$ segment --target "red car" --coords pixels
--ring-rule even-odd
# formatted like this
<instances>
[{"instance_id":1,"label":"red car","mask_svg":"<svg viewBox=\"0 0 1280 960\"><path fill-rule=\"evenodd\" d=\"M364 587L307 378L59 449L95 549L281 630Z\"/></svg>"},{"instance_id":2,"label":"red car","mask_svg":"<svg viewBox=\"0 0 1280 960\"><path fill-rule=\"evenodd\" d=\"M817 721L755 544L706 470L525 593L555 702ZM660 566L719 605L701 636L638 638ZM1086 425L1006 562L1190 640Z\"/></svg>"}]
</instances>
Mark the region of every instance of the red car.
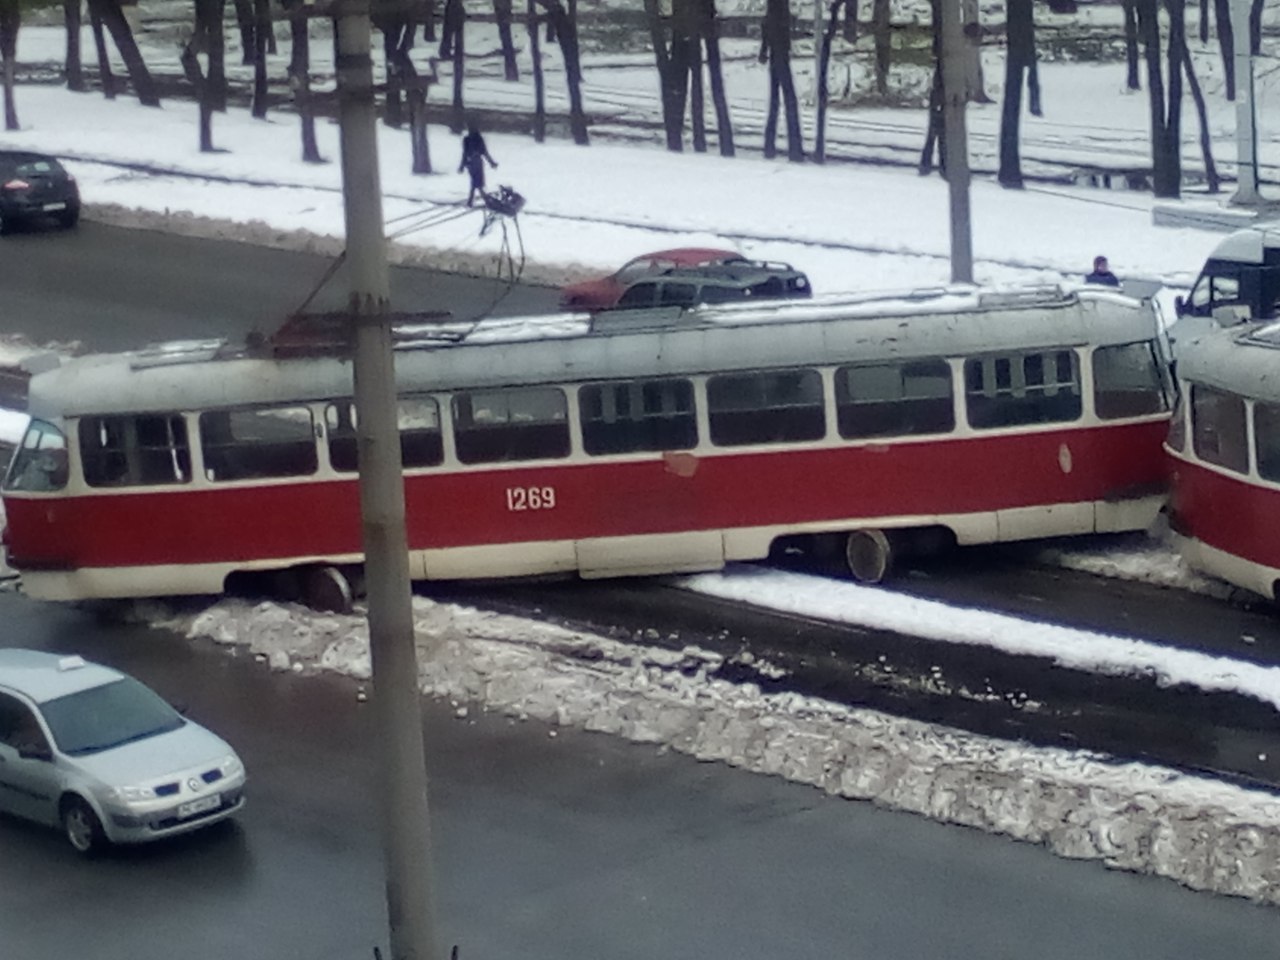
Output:
<instances>
[{"instance_id":1,"label":"red car","mask_svg":"<svg viewBox=\"0 0 1280 960\"><path fill-rule=\"evenodd\" d=\"M635 257L610 276L581 282L563 287L560 306L567 309L584 310L610 309L616 305L623 292L629 285L647 274L658 274L674 268L693 267L743 260L743 256L735 251L709 248L680 248L650 253Z\"/></svg>"}]
</instances>

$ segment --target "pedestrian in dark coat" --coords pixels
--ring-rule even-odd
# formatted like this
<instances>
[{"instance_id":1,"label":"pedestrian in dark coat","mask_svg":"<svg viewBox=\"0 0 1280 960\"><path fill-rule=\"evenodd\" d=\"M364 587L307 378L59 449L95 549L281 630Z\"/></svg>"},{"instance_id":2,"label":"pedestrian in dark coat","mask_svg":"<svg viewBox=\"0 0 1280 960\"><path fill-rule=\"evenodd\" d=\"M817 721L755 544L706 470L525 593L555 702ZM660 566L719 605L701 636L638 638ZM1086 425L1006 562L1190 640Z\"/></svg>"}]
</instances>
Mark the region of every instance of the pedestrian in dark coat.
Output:
<instances>
[{"instance_id":1,"label":"pedestrian in dark coat","mask_svg":"<svg viewBox=\"0 0 1280 960\"><path fill-rule=\"evenodd\" d=\"M489 154L484 139L477 126L473 123L469 127L468 133L464 136L462 146L462 157L458 172L468 171L470 178L470 189L467 202L468 207L473 204L476 194L480 194L483 201L485 181L484 164L486 160L490 166L496 169L498 165Z\"/></svg>"},{"instance_id":2,"label":"pedestrian in dark coat","mask_svg":"<svg viewBox=\"0 0 1280 960\"><path fill-rule=\"evenodd\" d=\"M1086 283L1112 286L1117 287L1121 285L1120 280L1110 271L1107 257L1099 255L1093 260L1093 271L1084 278Z\"/></svg>"}]
</instances>

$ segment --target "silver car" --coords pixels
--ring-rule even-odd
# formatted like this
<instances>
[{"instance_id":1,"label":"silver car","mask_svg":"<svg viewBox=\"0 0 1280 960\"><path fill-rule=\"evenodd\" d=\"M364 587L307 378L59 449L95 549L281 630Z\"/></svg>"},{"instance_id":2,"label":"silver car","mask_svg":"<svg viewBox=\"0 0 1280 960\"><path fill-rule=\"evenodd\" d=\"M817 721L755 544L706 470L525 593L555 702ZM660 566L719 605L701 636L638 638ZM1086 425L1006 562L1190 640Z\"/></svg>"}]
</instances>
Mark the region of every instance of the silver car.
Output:
<instances>
[{"instance_id":1,"label":"silver car","mask_svg":"<svg viewBox=\"0 0 1280 960\"><path fill-rule=\"evenodd\" d=\"M81 854L92 855L110 843L143 842L188 832L230 817L243 807L246 776L242 761L224 740L184 717L144 684L113 669L74 657L22 649L0 649L0 811L62 828L70 844Z\"/></svg>"}]
</instances>

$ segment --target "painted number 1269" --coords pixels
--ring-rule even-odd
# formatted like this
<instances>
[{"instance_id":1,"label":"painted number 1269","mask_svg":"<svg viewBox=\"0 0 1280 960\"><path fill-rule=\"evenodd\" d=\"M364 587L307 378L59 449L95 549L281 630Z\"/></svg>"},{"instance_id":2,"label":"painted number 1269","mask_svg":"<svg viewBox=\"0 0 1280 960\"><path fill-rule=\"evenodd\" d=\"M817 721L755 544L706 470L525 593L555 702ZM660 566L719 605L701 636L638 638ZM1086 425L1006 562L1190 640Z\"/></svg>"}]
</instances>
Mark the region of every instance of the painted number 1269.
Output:
<instances>
[{"instance_id":1,"label":"painted number 1269","mask_svg":"<svg viewBox=\"0 0 1280 960\"><path fill-rule=\"evenodd\" d=\"M553 509L556 505L556 495L554 487L511 487L506 489L506 503L508 511L544 510Z\"/></svg>"}]
</instances>

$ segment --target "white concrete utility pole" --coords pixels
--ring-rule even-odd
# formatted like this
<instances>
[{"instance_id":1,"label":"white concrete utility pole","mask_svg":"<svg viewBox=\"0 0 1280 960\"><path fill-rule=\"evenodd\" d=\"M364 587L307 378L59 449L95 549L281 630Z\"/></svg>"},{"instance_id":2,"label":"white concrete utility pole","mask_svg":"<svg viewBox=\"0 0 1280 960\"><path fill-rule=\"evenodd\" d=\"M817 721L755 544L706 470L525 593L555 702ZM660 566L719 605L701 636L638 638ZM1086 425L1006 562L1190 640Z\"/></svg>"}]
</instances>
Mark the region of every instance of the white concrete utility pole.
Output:
<instances>
[{"instance_id":1,"label":"white concrete utility pole","mask_svg":"<svg viewBox=\"0 0 1280 960\"><path fill-rule=\"evenodd\" d=\"M963 34L961 11L962 0L941 0L942 62L944 123L945 170L949 188L952 283L973 283L973 275L970 208L970 172L967 141L966 110L968 97L966 40Z\"/></svg>"},{"instance_id":2,"label":"white concrete utility pole","mask_svg":"<svg viewBox=\"0 0 1280 960\"><path fill-rule=\"evenodd\" d=\"M1251 4L1250 0L1232 0L1230 10L1232 30L1235 38L1234 57L1234 68L1236 83L1237 190L1231 200L1232 204L1246 206L1262 203L1258 188L1256 118L1253 62L1249 17Z\"/></svg>"},{"instance_id":3,"label":"white concrete utility pole","mask_svg":"<svg viewBox=\"0 0 1280 960\"><path fill-rule=\"evenodd\" d=\"M381 816L391 960L436 960L426 770L411 597L389 298L389 281L380 190L371 52L370 0L343 0L337 8L337 82L348 267L351 273L349 310L354 346L354 397L356 406L360 496L367 590L376 748L379 760Z\"/></svg>"}]
</instances>

